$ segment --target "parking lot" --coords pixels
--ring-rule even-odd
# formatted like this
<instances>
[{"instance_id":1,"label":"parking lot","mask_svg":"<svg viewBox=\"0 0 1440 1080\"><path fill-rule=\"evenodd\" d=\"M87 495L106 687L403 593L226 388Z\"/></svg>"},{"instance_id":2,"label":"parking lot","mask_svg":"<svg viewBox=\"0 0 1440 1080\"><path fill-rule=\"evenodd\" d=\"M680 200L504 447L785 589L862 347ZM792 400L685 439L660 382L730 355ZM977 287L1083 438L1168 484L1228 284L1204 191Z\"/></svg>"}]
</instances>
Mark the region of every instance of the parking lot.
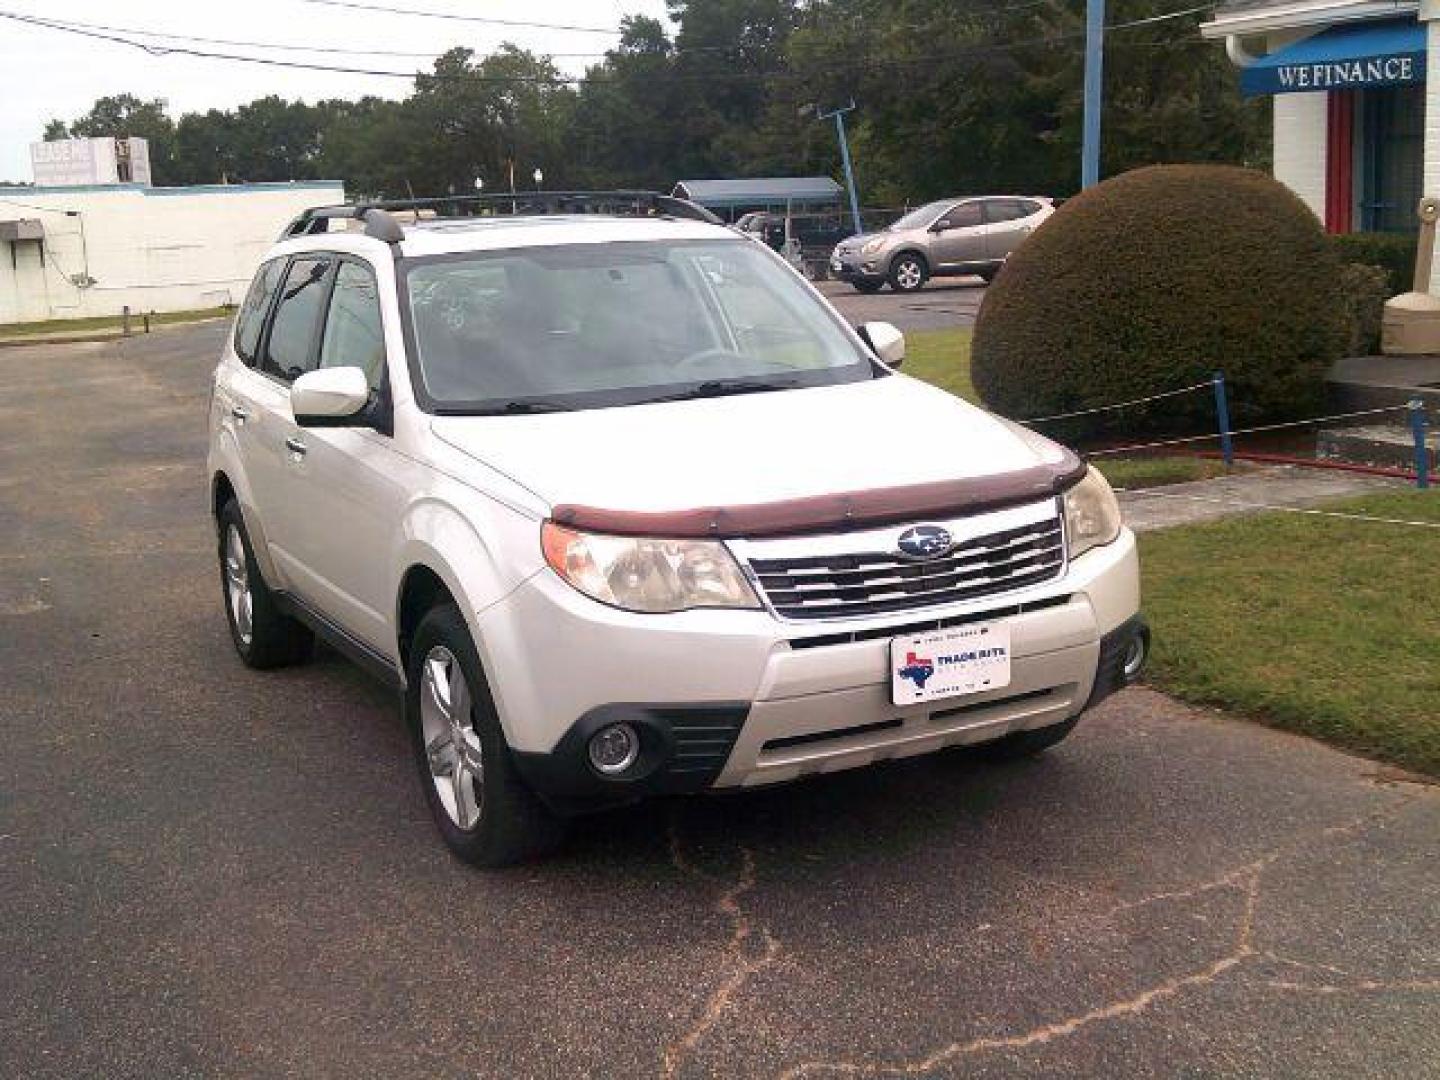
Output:
<instances>
[{"instance_id":1,"label":"parking lot","mask_svg":"<svg viewBox=\"0 0 1440 1080\"><path fill-rule=\"evenodd\" d=\"M1095 713L1065 745L1037 761L994 767L959 752L746 795L658 802L583 821L560 857L515 871L481 874L451 859L433 834L394 700L347 663L324 651L311 666L267 675L243 669L229 645L206 505L204 418L210 366L226 327L210 323L123 342L0 349L0 956L0 1075L21 1077L238 1075L711 1076L1435 1076L1440 1058L1440 790L1393 771L1260 726L1179 706L1146 689L1127 691ZM849 317L924 320L977 303L984 290L961 281L908 297L848 295Z\"/></svg>"},{"instance_id":2,"label":"parking lot","mask_svg":"<svg viewBox=\"0 0 1440 1080\"><path fill-rule=\"evenodd\" d=\"M891 322L905 333L973 325L986 289L985 282L977 277L931 279L920 291L900 295L887 287L875 294L861 294L850 285L836 281L820 282L819 288L853 324L879 320Z\"/></svg>"}]
</instances>

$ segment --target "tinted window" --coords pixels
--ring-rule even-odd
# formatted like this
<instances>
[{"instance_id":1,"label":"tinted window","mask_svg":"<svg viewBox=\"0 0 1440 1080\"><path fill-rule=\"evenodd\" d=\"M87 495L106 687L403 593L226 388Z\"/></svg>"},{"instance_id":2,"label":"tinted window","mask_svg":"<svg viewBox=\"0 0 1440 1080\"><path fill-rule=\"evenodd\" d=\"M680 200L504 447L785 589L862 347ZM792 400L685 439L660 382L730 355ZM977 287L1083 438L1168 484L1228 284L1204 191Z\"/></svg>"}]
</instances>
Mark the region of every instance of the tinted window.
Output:
<instances>
[{"instance_id":1,"label":"tinted window","mask_svg":"<svg viewBox=\"0 0 1440 1080\"><path fill-rule=\"evenodd\" d=\"M289 382L314 367L314 342L325 295L326 276L334 260L328 256L302 256L293 260L284 280L269 337L263 366L266 371Z\"/></svg>"},{"instance_id":2,"label":"tinted window","mask_svg":"<svg viewBox=\"0 0 1440 1080\"><path fill-rule=\"evenodd\" d=\"M934 221L936 214L940 213L945 205L943 201L926 204L908 212L889 226L890 230L902 230L925 227Z\"/></svg>"},{"instance_id":3,"label":"tinted window","mask_svg":"<svg viewBox=\"0 0 1440 1080\"><path fill-rule=\"evenodd\" d=\"M541 246L429 260L406 260L406 287L423 386L440 408L455 411L513 411L516 402L579 408L641 403L707 385L750 382L788 388L859 381L876 377L873 365L833 316L784 265L755 243L738 240L677 243L628 242L605 245Z\"/></svg>"},{"instance_id":4,"label":"tinted window","mask_svg":"<svg viewBox=\"0 0 1440 1080\"><path fill-rule=\"evenodd\" d=\"M986 220L993 223L1009 221L1028 216L1036 211L1037 207L1035 203L1019 200L989 200L986 204Z\"/></svg>"},{"instance_id":5,"label":"tinted window","mask_svg":"<svg viewBox=\"0 0 1440 1080\"><path fill-rule=\"evenodd\" d=\"M237 318L234 343L236 353L248 366L253 366L265 316L285 265L284 258L265 263L258 271L246 296Z\"/></svg>"},{"instance_id":6,"label":"tinted window","mask_svg":"<svg viewBox=\"0 0 1440 1080\"><path fill-rule=\"evenodd\" d=\"M355 366L366 372L372 390L379 390L384 368L385 352L381 318L375 278L369 269L355 262L342 261L336 274L319 360L319 367Z\"/></svg>"},{"instance_id":7,"label":"tinted window","mask_svg":"<svg viewBox=\"0 0 1440 1080\"><path fill-rule=\"evenodd\" d=\"M981 224L981 203L967 203L956 207L946 214L940 223L940 229L952 229L975 226Z\"/></svg>"}]
</instances>

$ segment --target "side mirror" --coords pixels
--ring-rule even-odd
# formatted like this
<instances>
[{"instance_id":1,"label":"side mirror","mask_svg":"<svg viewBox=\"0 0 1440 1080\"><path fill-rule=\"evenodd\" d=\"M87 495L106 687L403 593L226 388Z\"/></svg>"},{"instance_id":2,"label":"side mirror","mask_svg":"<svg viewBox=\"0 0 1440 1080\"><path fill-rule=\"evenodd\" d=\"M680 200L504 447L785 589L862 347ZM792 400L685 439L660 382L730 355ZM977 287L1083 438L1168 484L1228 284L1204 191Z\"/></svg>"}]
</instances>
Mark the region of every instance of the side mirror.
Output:
<instances>
[{"instance_id":1,"label":"side mirror","mask_svg":"<svg viewBox=\"0 0 1440 1080\"><path fill-rule=\"evenodd\" d=\"M880 321L866 322L859 328L859 332L880 360L889 367L898 369L902 364L906 354L906 347L903 333L891 323Z\"/></svg>"},{"instance_id":2,"label":"side mirror","mask_svg":"<svg viewBox=\"0 0 1440 1080\"><path fill-rule=\"evenodd\" d=\"M320 369L304 373L296 378L291 388L291 405L297 424L311 427L342 426L367 406L370 399L369 381L364 371L357 367L347 366Z\"/></svg>"}]
</instances>

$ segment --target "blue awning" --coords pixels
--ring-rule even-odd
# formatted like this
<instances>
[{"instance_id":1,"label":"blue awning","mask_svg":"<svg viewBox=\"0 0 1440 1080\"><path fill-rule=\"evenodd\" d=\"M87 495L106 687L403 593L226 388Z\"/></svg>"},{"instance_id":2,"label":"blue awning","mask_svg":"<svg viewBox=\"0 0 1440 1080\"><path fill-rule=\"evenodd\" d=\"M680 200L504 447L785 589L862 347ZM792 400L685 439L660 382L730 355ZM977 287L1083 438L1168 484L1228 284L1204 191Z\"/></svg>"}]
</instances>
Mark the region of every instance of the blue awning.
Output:
<instances>
[{"instance_id":1,"label":"blue awning","mask_svg":"<svg viewBox=\"0 0 1440 1080\"><path fill-rule=\"evenodd\" d=\"M1241 89L1246 96L1414 84L1424 84L1426 75L1426 29L1414 20L1397 21L1369 22L1336 26L1273 52L1241 71Z\"/></svg>"}]
</instances>

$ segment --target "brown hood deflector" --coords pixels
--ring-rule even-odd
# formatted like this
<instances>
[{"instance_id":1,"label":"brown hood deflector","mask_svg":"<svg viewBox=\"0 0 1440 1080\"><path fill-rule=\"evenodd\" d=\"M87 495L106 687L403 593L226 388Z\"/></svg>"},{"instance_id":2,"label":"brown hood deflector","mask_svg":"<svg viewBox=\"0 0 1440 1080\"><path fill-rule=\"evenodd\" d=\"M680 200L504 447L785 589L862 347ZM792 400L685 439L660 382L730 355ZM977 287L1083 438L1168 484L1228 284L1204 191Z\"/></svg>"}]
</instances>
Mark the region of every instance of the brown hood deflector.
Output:
<instances>
[{"instance_id":1,"label":"brown hood deflector","mask_svg":"<svg viewBox=\"0 0 1440 1080\"><path fill-rule=\"evenodd\" d=\"M579 530L613 535L673 538L758 538L853 530L932 518L953 518L1006 508L1057 496L1080 481L1089 467L1069 450L1060 461L1004 474L883 489L822 495L775 502L652 512L613 510L570 504L556 505L551 516L555 522Z\"/></svg>"}]
</instances>

